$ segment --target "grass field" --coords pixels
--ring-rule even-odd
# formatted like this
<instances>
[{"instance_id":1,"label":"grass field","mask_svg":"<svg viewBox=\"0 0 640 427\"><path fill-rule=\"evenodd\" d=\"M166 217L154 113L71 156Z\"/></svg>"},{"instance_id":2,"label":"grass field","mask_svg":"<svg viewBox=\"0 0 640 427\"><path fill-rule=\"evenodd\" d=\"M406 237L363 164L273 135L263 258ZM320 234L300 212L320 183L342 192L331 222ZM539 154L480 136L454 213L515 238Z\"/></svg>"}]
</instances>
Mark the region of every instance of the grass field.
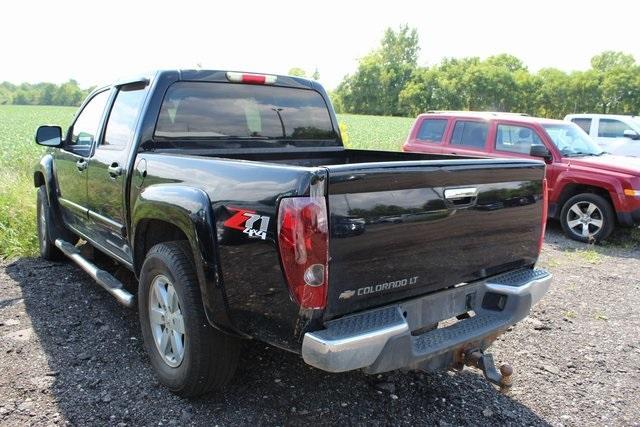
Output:
<instances>
[{"instance_id":1,"label":"grass field","mask_svg":"<svg viewBox=\"0 0 640 427\"><path fill-rule=\"evenodd\" d=\"M348 148L359 149L372 149L394 151L399 151L408 134L410 128L414 120L414 118L371 116L342 114L337 116L342 128L346 127L347 141Z\"/></svg>"},{"instance_id":2,"label":"grass field","mask_svg":"<svg viewBox=\"0 0 640 427\"><path fill-rule=\"evenodd\" d=\"M43 124L58 124L65 128L76 111L76 107L34 106L0 106L0 257L9 257L33 255L37 253L37 243L35 225L35 190L32 183L33 167L44 149L34 143L33 136L38 125ZM339 115L339 120L346 133L349 148L361 149L399 150L408 132L413 119L407 118L385 117L352 115Z\"/></svg>"}]
</instances>

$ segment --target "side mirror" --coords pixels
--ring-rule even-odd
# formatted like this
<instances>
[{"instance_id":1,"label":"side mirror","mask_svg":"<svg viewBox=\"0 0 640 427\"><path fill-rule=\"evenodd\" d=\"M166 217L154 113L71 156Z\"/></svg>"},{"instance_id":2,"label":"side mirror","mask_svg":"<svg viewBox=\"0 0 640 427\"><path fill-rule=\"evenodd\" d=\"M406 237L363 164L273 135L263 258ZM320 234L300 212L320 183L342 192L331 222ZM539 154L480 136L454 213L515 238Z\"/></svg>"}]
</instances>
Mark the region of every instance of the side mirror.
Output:
<instances>
[{"instance_id":1,"label":"side mirror","mask_svg":"<svg viewBox=\"0 0 640 427\"><path fill-rule=\"evenodd\" d=\"M55 126L46 125L38 127L35 137L35 142L40 145L51 147L59 147L62 143L62 131L60 126Z\"/></svg>"},{"instance_id":2,"label":"side mirror","mask_svg":"<svg viewBox=\"0 0 640 427\"><path fill-rule=\"evenodd\" d=\"M628 129L624 131L623 136L627 138L629 138L633 140L637 140L640 139L640 135L635 131L630 129Z\"/></svg>"},{"instance_id":3,"label":"side mirror","mask_svg":"<svg viewBox=\"0 0 640 427\"><path fill-rule=\"evenodd\" d=\"M530 148L530 156L535 157L543 158L545 161L549 161L553 158L550 152L547 148L546 146L537 144L538 145L532 145Z\"/></svg>"}]
</instances>

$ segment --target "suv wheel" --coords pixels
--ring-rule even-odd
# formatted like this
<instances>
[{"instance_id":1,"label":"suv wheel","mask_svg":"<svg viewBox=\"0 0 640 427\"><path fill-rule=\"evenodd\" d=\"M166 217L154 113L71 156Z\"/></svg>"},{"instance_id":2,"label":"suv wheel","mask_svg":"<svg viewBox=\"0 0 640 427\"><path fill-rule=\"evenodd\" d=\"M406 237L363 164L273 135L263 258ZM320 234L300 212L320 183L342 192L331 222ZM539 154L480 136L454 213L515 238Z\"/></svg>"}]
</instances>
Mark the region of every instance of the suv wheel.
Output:
<instances>
[{"instance_id":1,"label":"suv wheel","mask_svg":"<svg viewBox=\"0 0 640 427\"><path fill-rule=\"evenodd\" d=\"M563 206L560 219L562 227L566 235L572 239L584 242L598 242L607 238L611 233L615 226L615 217L613 209L608 201L601 196L591 193L584 193L572 197Z\"/></svg>"},{"instance_id":2,"label":"suv wheel","mask_svg":"<svg viewBox=\"0 0 640 427\"><path fill-rule=\"evenodd\" d=\"M138 292L139 314L144 344L160 382L176 394L183 396L196 396L215 389L220 389L230 381L236 368L240 350L240 340L211 327L205 315L189 244L183 240L156 244L148 253L142 266Z\"/></svg>"}]
</instances>

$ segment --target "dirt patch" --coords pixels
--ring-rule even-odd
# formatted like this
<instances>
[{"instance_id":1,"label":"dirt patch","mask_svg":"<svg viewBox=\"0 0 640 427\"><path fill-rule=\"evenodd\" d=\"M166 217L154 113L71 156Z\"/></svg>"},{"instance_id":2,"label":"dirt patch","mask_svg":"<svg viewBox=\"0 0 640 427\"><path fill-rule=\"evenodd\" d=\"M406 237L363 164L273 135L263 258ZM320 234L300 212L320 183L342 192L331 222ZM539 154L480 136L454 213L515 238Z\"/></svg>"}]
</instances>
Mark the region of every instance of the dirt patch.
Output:
<instances>
[{"instance_id":1,"label":"dirt patch","mask_svg":"<svg viewBox=\"0 0 640 427\"><path fill-rule=\"evenodd\" d=\"M473 369L455 374L396 373L372 377L359 373L331 374L306 366L299 357L256 342L247 342L236 378L225 392L193 400L176 398L156 382L142 346L136 312L118 306L115 301L72 264L46 262L35 258L0 263L0 425L57 423L127 425L300 424L426 424L629 425L640 420L640 257L638 245L591 247L567 240L553 225L548 233L541 264L554 274L553 288L527 319L521 322L496 342L493 349L497 362L508 362L515 368L515 385L509 396L501 395Z\"/></svg>"}]
</instances>

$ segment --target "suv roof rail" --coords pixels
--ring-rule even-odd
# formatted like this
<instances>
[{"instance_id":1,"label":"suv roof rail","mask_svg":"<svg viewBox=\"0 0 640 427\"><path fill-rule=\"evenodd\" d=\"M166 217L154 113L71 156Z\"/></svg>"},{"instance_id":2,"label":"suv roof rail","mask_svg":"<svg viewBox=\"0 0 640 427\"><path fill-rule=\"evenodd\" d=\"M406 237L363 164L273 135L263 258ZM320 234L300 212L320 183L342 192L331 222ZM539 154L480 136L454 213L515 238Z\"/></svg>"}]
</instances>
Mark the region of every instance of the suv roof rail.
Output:
<instances>
[{"instance_id":1,"label":"suv roof rail","mask_svg":"<svg viewBox=\"0 0 640 427\"><path fill-rule=\"evenodd\" d=\"M485 111L458 110L430 110L425 113L428 114L445 114L443 113L452 114L468 114L491 115L496 116L501 115L527 116L530 115L526 113L514 112L507 112Z\"/></svg>"}]
</instances>

